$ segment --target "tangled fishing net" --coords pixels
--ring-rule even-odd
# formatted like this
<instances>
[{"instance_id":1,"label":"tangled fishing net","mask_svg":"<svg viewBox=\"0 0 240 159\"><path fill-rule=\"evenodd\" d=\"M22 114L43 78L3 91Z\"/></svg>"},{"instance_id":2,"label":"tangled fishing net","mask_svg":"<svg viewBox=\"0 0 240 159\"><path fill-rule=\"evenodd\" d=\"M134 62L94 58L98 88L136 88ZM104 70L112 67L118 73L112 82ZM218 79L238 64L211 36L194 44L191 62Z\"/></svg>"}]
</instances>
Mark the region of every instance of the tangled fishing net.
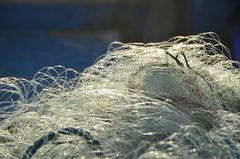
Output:
<instances>
[{"instance_id":1,"label":"tangled fishing net","mask_svg":"<svg viewBox=\"0 0 240 159\"><path fill-rule=\"evenodd\" d=\"M61 159L74 158L87 159L91 158L128 159L217 159L225 158L240 159L240 154L240 101L240 74L238 69L233 66L236 62L230 60L225 56L229 53L228 49L221 44L216 34L212 33L202 34L184 37L176 37L164 42L143 44L139 43L123 43L115 42L110 45L106 54L98 59L96 63L81 73L60 66L44 68L37 73L31 81L17 78L0 78L0 158L9 159L51 158Z\"/></svg>"}]
</instances>

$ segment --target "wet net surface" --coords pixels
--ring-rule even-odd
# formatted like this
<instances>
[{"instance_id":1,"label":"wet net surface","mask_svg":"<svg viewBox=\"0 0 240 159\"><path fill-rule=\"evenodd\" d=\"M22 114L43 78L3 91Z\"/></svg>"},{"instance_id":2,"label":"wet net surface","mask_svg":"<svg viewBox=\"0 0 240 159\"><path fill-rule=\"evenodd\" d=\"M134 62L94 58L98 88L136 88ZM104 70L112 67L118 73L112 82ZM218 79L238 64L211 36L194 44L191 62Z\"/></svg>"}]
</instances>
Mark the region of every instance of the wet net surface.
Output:
<instances>
[{"instance_id":1,"label":"wet net surface","mask_svg":"<svg viewBox=\"0 0 240 159\"><path fill-rule=\"evenodd\" d=\"M239 70L232 65L238 63L230 60L225 55L229 54L228 49L222 44L215 33L205 33L197 35L182 37L175 37L166 42L145 44L139 43L125 43L115 42L110 45L106 54L98 59L92 66L79 73L72 69L68 69L61 66L50 67L44 68L35 74L32 80L13 78L0 78L0 158L18 159L45 158L99 158L122 159L143 159L174 158L179 159L204 158L231 158L236 159L240 158L239 148L240 136L240 126L239 105L240 97Z\"/></svg>"}]
</instances>

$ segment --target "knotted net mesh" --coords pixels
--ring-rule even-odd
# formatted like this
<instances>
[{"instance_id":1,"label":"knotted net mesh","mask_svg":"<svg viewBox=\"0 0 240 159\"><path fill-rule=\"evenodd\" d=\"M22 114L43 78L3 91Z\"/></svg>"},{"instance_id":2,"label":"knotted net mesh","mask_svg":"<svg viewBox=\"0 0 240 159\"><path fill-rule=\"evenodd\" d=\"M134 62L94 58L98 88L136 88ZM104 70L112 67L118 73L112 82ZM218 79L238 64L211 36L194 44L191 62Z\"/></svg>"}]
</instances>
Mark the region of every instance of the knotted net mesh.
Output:
<instances>
[{"instance_id":1,"label":"knotted net mesh","mask_svg":"<svg viewBox=\"0 0 240 159\"><path fill-rule=\"evenodd\" d=\"M166 42L145 44L139 43L127 43L113 42L109 47L106 54L101 57L91 66L80 73L72 69L68 69L61 66L50 67L44 68L35 74L32 80L21 79L12 77L0 79L0 158L8 159L53 158L63 159L76 158L86 159L90 158L129 159L183 159L227 158L236 159L240 158L240 118L239 114L240 102L240 77L239 70L235 67L238 63L228 59L229 50L222 44L215 33L204 33L197 35L175 37Z\"/></svg>"}]
</instances>

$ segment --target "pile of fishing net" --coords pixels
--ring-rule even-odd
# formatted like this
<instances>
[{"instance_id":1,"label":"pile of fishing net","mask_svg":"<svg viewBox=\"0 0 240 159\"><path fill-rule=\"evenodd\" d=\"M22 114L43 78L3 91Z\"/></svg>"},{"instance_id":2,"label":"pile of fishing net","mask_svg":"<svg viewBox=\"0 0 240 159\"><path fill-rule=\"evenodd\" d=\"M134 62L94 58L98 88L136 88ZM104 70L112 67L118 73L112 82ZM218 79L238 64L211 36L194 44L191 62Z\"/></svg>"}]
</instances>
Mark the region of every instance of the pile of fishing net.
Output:
<instances>
[{"instance_id":1,"label":"pile of fishing net","mask_svg":"<svg viewBox=\"0 0 240 159\"><path fill-rule=\"evenodd\" d=\"M125 159L206 159L227 158L236 159L240 158L240 117L239 113L240 103L240 71L235 67L238 63L230 60L225 56L229 53L228 49L221 44L216 34L211 33L202 34L184 37L176 37L164 42L143 44L139 43L126 43L114 42L109 47L106 54L98 59L96 63L81 73L59 66L44 68L34 75L32 80L16 78L0 78L0 158L9 159L28 159L33 158L50 159L54 158L61 159L79 158L84 159L94 158Z\"/></svg>"}]
</instances>

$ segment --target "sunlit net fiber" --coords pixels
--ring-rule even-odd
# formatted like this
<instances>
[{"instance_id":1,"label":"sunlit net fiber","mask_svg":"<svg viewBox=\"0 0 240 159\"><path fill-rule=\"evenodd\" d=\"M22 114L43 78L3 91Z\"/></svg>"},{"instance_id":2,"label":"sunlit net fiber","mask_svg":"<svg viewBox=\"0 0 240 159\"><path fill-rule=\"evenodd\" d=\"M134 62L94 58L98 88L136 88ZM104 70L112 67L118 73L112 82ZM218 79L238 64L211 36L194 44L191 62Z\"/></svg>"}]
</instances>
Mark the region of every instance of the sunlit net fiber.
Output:
<instances>
[{"instance_id":1,"label":"sunlit net fiber","mask_svg":"<svg viewBox=\"0 0 240 159\"><path fill-rule=\"evenodd\" d=\"M205 33L197 35L182 37L175 37L166 42L145 44L139 43L125 43L115 42L110 45L106 54L98 59L96 63L81 73L60 66L44 68L37 73L31 81L15 78L0 78L0 158L103 158L122 159L126 158L133 159L180 158L231 158L236 159L240 158L239 148L240 136L240 120L239 116L240 86L238 81L240 77L238 69L233 67L233 62L226 57L229 53L228 49L221 44L216 34L212 33Z\"/></svg>"}]
</instances>

